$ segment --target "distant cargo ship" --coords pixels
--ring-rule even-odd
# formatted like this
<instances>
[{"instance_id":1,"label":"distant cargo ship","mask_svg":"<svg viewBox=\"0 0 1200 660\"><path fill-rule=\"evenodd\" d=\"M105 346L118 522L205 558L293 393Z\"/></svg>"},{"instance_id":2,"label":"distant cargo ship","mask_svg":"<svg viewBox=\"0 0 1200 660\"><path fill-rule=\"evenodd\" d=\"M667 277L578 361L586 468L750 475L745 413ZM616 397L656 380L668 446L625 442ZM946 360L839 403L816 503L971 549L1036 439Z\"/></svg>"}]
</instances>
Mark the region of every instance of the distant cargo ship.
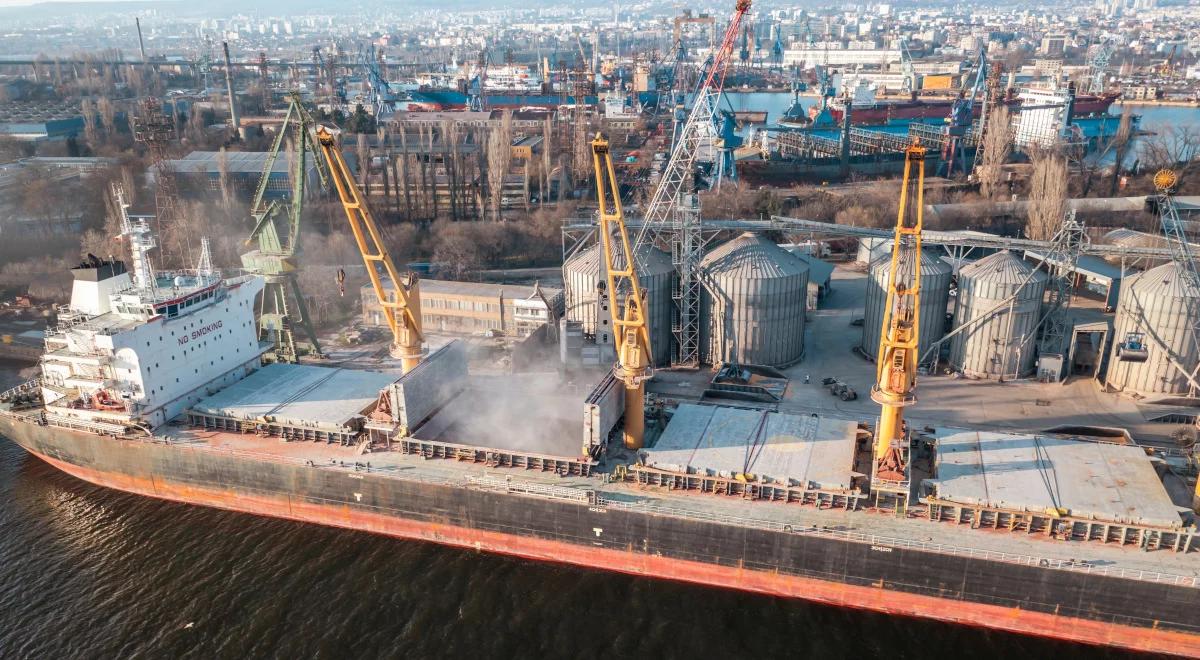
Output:
<instances>
[{"instance_id":1,"label":"distant cargo ship","mask_svg":"<svg viewBox=\"0 0 1200 660\"><path fill-rule=\"evenodd\" d=\"M574 105L578 102L574 96L558 94L521 93L504 93L488 92L483 94L484 106L490 109L554 108L564 105ZM402 109L418 111L449 111L466 109L471 101L468 94L456 90L442 89L428 89L409 92L409 100L402 104ZM654 105L657 97L654 92L642 92L637 95L637 107L646 107ZM582 96L579 102L594 107L598 101L597 95Z\"/></svg>"},{"instance_id":2,"label":"distant cargo ship","mask_svg":"<svg viewBox=\"0 0 1200 660\"><path fill-rule=\"evenodd\" d=\"M876 100L872 91L866 95L855 89L855 97L851 107L851 123L855 125L883 125L893 121L925 120L929 119L940 120L950 116L955 99L930 99L914 98L906 100ZM1108 113L1109 108L1120 96L1116 93L1106 93L1101 95L1081 94L1075 96L1072 117L1084 117ZM830 102L829 111L835 122L840 123L844 113L845 101L839 98ZM1004 102L1012 109L1019 109L1022 101L1014 95L1009 95ZM973 117L978 119L983 105L977 102L972 109ZM816 108L809 111L815 113Z\"/></svg>"}]
</instances>

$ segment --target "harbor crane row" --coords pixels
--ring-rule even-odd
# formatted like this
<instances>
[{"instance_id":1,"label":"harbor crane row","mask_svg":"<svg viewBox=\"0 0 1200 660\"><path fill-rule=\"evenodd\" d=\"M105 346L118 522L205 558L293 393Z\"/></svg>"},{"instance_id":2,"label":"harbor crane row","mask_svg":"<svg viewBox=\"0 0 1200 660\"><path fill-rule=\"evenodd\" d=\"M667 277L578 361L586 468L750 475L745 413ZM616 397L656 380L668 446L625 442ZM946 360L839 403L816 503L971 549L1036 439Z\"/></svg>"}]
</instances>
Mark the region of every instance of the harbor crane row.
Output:
<instances>
[{"instance_id":1,"label":"harbor crane row","mask_svg":"<svg viewBox=\"0 0 1200 660\"><path fill-rule=\"evenodd\" d=\"M323 125L317 128L316 137L364 263L376 296L393 336L392 355L400 359L403 372L407 373L419 364L424 354L421 320L418 276L412 272L400 274L385 246L381 230L375 221L343 157L335 135Z\"/></svg>"}]
</instances>

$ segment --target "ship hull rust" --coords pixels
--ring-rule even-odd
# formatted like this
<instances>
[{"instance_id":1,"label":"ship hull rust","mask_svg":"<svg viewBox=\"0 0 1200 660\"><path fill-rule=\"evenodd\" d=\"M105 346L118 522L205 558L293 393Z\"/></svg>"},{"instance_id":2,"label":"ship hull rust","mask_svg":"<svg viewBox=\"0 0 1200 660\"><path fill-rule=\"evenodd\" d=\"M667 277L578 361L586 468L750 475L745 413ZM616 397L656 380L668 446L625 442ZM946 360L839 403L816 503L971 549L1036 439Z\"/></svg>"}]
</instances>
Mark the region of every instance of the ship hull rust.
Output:
<instances>
[{"instance_id":1,"label":"ship hull rust","mask_svg":"<svg viewBox=\"0 0 1200 660\"><path fill-rule=\"evenodd\" d=\"M362 531L537 560L739 590L893 614L921 617L1018 633L1158 653L1200 657L1200 628L1194 606L1195 588L1039 568L839 540L470 489L466 487L249 458L158 443L114 439L31 424L0 415L0 433L62 472L97 485L165 500Z\"/></svg>"}]
</instances>

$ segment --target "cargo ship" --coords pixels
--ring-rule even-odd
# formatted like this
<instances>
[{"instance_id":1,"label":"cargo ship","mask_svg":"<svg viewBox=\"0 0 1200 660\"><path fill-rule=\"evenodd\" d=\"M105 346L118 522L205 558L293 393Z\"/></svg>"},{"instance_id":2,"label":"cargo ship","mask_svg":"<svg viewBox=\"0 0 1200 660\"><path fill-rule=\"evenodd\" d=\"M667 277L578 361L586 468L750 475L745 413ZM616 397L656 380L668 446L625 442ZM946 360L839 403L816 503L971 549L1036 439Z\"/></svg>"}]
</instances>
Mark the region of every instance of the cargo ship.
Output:
<instances>
[{"instance_id":1,"label":"cargo ship","mask_svg":"<svg viewBox=\"0 0 1200 660\"><path fill-rule=\"evenodd\" d=\"M515 376L491 381L470 375L463 345L450 341L408 371L262 362L269 348L255 333L254 300L264 285L258 275L224 276L213 268L204 248L195 269L156 273L147 254L155 240L146 222L124 219L130 262L92 257L74 269L71 301L47 335L40 377L0 396L0 434L61 471L91 483L149 497L565 564L1035 635L1165 654L1200 656L1200 579L1193 524L1170 499L1146 448L1065 437L928 427L914 433L911 492L882 493L870 487L871 424L817 412L806 414L664 399L652 406L645 449L629 451L618 438L625 388L609 371L574 394L574 386L553 386L521 399L563 414L535 412L508 430L489 421L514 399Z\"/></svg>"},{"instance_id":2,"label":"cargo ship","mask_svg":"<svg viewBox=\"0 0 1200 660\"><path fill-rule=\"evenodd\" d=\"M894 121L931 120L943 120L949 117L956 99L922 99L915 96L905 100L876 100L872 90L865 94L856 89L851 114L851 122L855 125L884 125ZM1072 107L1072 119L1107 114L1110 107L1121 96L1116 93L1097 94L1077 94ZM829 111L835 122L840 124L844 111L845 99L835 98L829 104ZM1023 103L1014 92L1006 96L1005 103L1011 110L1019 111ZM973 118L978 119L983 106L977 102L972 109Z\"/></svg>"}]
</instances>

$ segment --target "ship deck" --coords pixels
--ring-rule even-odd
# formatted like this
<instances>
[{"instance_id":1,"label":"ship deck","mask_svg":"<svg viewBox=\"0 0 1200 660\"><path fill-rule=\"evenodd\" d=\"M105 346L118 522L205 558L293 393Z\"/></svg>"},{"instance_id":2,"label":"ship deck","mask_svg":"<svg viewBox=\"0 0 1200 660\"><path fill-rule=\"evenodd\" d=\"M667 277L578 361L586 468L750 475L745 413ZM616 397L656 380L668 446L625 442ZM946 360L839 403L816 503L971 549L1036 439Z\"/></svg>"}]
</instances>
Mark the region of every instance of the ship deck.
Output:
<instances>
[{"instance_id":1,"label":"ship deck","mask_svg":"<svg viewBox=\"0 0 1200 660\"><path fill-rule=\"evenodd\" d=\"M925 481L938 500L970 507L1023 512L1068 511L1072 517L1117 524L1175 528L1183 526L1178 508L1171 500L1149 457L1142 447L1068 439L1063 437L954 429L946 429L935 433L937 448L936 476Z\"/></svg>"},{"instance_id":2,"label":"ship deck","mask_svg":"<svg viewBox=\"0 0 1200 660\"><path fill-rule=\"evenodd\" d=\"M376 401L379 391L397 379L400 374L373 371L343 369L278 363L264 366L245 378L202 400L192 406L190 414L239 422L269 421L280 426L341 431L351 426L351 422Z\"/></svg>"},{"instance_id":3,"label":"ship deck","mask_svg":"<svg viewBox=\"0 0 1200 660\"><path fill-rule=\"evenodd\" d=\"M711 473L727 477L750 474L788 485L800 485L807 488L847 490L852 487L857 425L852 422L814 415L797 415L719 406L680 404L659 439L644 452L647 465L672 472Z\"/></svg>"},{"instance_id":4,"label":"ship deck","mask_svg":"<svg viewBox=\"0 0 1200 660\"><path fill-rule=\"evenodd\" d=\"M889 511L830 509L652 487L625 482L610 483L604 473L593 476L560 476L551 472L492 467L449 460L434 460L398 452L360 453L357 448L317 442L285 442L277 438L176 426L162 428L163 438L183 449L234 453L249 458L306 465L316 469L348 472L367 471L392 478L507 491L539 491L539 496L584 501L593 490L606 505L656 514L722 521L729 524L836 536L880 546L917 547L950 555L984 557L1000 561L1078 571L1118 574L1133 579L1176 582L1200 577L1200 552L1144 551L1135 546L1050 539L1044 535L1016 533L1005 530L973 529L969 526L931 520L915 511L904 517ZM627 462L631 456L614 457Z\"/></svg>"}]
</instances>

